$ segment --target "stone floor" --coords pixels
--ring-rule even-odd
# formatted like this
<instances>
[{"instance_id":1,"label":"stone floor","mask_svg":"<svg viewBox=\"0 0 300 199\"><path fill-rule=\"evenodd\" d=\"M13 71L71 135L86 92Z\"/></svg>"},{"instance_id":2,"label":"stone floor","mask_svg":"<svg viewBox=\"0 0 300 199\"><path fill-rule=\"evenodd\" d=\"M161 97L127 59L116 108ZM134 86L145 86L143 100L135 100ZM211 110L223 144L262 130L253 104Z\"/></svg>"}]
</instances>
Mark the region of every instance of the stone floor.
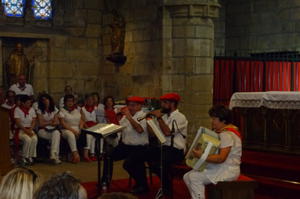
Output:
<instances>
[{"instance_id":1,"label":"stone floor","mask_svg":"<svg viewBox=\"0 0 300 199\"><path fill-rule=\"evenodd\" d=\"M47 179L51 176L55 174L67 171L70 171L74 176L78 178L83 182L90 182L97 181L97 162L93 162L89 163L85 162L81 162L77 164L68 163L66 162L61 163L63 164L57 165L51 165L42 163L38 163L31 167L30 168L34 170L36 172L41 176L42 180L46 180ZM122 161L119 161L114 163L114 168L113 179L121 179L128 178L128 174L127 173L122 167Z\"/></svg>"}]
</instances>

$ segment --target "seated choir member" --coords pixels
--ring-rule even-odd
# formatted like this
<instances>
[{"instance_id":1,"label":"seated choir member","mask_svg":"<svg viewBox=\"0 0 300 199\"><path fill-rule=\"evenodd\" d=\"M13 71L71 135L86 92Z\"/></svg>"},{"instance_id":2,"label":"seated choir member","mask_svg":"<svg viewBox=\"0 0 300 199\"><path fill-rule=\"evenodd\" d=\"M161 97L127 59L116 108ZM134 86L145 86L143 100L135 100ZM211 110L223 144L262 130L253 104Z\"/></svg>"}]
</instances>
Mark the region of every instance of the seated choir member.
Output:
<instances>
[{"instance_id":1,"label":"seated choir member","mask_svg":"<svg viewBox=\"0 0 300 199\"><path fill-rule=\"evenodd\" d=\"M64 97L65 95L73 95L74 94L73 91L72 87L70 85L66 85L64 89L64 96L59 99L59 107L60 109L64 107Z\"/></svg>"},{"instance_id":2,"label":"seated choir member","mask_svg":"<svg viewBox=\"0 0 300 199\"><path fill-rule=\"evenodd\" d=\"M14 117L14 110L16 106L16 96L14 92L14 91L9 90L6 92L6 96L3 104L1 104L1 107L9 111L9 115L10 115L9 119L10 127L9 138L12 139L13 139L13 129L14 123L13 125Z\"/></svg>"},{"instance_id":3,"label":"seated choir member","mask_svg":"<svg viewBox=\"0 0 300 199\"><path fill-rule=\"evenodd\" d=\"M186 118L178 109L178 104L180 100L180 96L176 93L169 93L160 97L161 103L161 110L156 110L150 113L155 116L157 121L158 125L162 132L166 136L167 142L163 146L163 166L162 164L163 172L162 170L163 175L161 177L160 163L161 155L161 151L160 147L151 147L148 152L146 156L148 160L149 164L152 168L154 173L158 175L162 179L163 193L165 195L169 195L171 190L171 178L169 170L171 165L175 163L181 162L184 158L184 152L186 149L186 142L187 130L188 122ZM148 126L149 132L153 132L150 126ZM144 178L147 173L143 172Z\"/></svg>"},{"instance_id":4,"label":"seated choir member","mask_svg":"<svg viewBox=\"0 0 300 199\"><path fill-rule=\"evenodd\" d=\"M34 94L33 90L32 85L26 83L26 79L25 75L20 75L18 78L18 82L16 84L10 85L12 86L8 89L14 91L16 95L26 95L32 97Z\"/></svg>"},{"instance_id":5,"label":"seated choir member","mask_svg":"<svg viewBox=\"0 0 300 199\"><path fill-rule=\"evenodd\" d=\"M62 130L62 134L63 138L67 139L70 148L72 153L72 158L71 162L76 163L80 162L80 157L77 148L77 144L76 140L78 139L81 132L80 129L82 129L84 124L84 122L82 116L80 112L77 108L75 104L75 99L73 95L66 95L64 98L64 108L60 108L59 116L60 122L63 128Z\"/></svg>"},{"instance_id":6,"label":"seated choir member","mask_svg":"<svg viewBox=\"0 0 300 199\"><path fill-rule=\"evenodd\" d=\"M37 189L39 185L39 178L35 172L30 169L24 168L15 168L5 175L2 180L0 186L0 198L3 199L32 199L34 198L34 194Z\"/></svg>"},{"instance_id":7,"label":"seated choir member","mask_svg":"<svg viewBox=\"0 0 300 199\"><path fill-rule=\"evenodd\" d=\"M52 177L43 184L37 191L34 196L35 199L87 199L87 193L84 187L81 185L79 180L67 173L63 173L61 174L57 174Z\"/></svg>"},{"instance_id":8,"label":"seated choir member","mask_svg":"<svg viewBox=\"0 0 300 199\"><path fill-rule=\"evenodd\" d=\"M96 92L95 92L91 94L93 97L94 103L96 107L96 113L97 121L100 123L106 123L104 109L104 105L100 103L100 98L98 93Z\"/></svg>"},{"instance_id":9,"label":"seated choir member","mask_svg":"<svg viewBox=\"0 0 300 199\"><path fill-rule=\"evenodd\" d=\"M32 130L35 128L36 120L36 114L33 108L32 107L32 101L30 97L26 95L24 95L20 97L21 105L15 108L14 112L14 116L19 138L23 143L22 152L22 164L33 164L34 160L32 159L36 157L36 148L38 140L36 135L34 131Z\"/></svg>"},{"instance_id":10,"label":"seated choir member","mask_svg":"<svg viewBox=\"0 0 300 199\"><path fill-rule=\"evenodd\" d=\"M93 100L92 95L87 95L85 101L85 106L82 107L81 110L82 117L84 121L84 128L89 128L97 124L96 117L96 108ZM92 161L96 161L95 150L95 142L96 140L94 136L89 134L86 134L86 145L84 149L84 160L88 162Z\"/></svg>"},{"instance_id":11,"label":"seated choir member","mask_svg":"<svg viewBox=\"0 0 300 199\"><path fill-rule=\"evenodd\" d=\"M15 108L16 103L15 102L16 95L14 91L9 90L6 92L6 96L3 104L1 104L1 107L7 109L7 110L11 110Z\"/></svg>"},{"instance_id":12,"label":"seated choir member","mask_svg":"<svg viewBox=\"0 0 300 199\"><path fill-rule=\"evenodd\" d=\"M240 174L240 167L242 150L241 137L237 127L231 124L231 112L226 108L222 105L218 105L213 107L209 110L209 114L212 120L212 129L218 133L221 141L220 149L218 154L209 155L206 160L209 164L207 165L207 169L201 172L194 170L189 172L184 175L184 181L188 188L190 192L192 199L205 199L205 185L211 183L215 184L220 181L232 181L237 179ZM194 149L192 154L196 157L201 157L203 151Z\"/></svg>"},{"instance_id":13,"label":"seated choir member","mask_svg":"<svg viewBox=\"0 0 300 199\"><path fill-rule=\"evenodd\" d=\"M137 154L144 153L149 143L147 128L145 119L139 122L137 119L145 116L145 114L142 110L143 102L144 104L144 99L140 97L128 97L126 101L127 107L122 108L121 113L122 111L123 117L119 122L121 126L125 127L121 133L121 139L118 145L115 147L110 155L109 163L104 165L104 171L102 182L105 184L109 183L112 177L113 165L113 161L121 160L125 159L123 166L125 170L129 171L130 167L136 163L131 160L132 154ZM135 177L137 176L132 176L136 181L137 184L142 183ZM105 168L107 166L109 168Z\"/></svg>"},{"instance_id":14,"label":"seated choir member","mask_svg":"<svg viewBox=\"0 0 300 199\"><path fill-rule=\"evenodd\" d=\"M59 158L60 139L61 135L58 129L59 122L58 115L58 110L55 106L54 101L50 95L46 94L41 94L38 100L38 107L37 114L39 123L39 127L38 136L42 138L50 141L51 145L50 153L50 157L51 161L55 164L60 164L61 162Z\"/></svg>"}]
</instances>

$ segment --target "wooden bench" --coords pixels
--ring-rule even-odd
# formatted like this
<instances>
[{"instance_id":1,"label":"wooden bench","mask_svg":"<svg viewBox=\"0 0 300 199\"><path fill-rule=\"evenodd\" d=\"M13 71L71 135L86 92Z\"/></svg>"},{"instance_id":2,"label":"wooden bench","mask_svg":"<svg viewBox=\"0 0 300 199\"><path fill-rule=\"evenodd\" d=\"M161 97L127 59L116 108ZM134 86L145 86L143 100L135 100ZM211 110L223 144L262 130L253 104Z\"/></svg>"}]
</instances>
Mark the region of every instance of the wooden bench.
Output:
<instances>
[{"instance_id":1,"label":"wooden bench","mask_svg":"<svg viewBox=\"0 0 300 199\"><path fill-rule=\"evenodd\" d=\"M210 199L254 199L255 195L255 190L257 187L257 182L253 179L241 174L237 180L228 182L218 182L215 186L214 184L210 184L206 186L206 190L207 198Z\"/></svg>"},{"instance_id":2,"label":"wooden bench","mask_svg":"<svg viewBox=\"0 0 300 199\"><path fill-rule=\"evenodd\" d=\"M256 181L255 180L251 178L241 174L237 180L236 181L226 182L218 182L215 186L214 184L210 184L206 186L206 194L208 199L254 199L255 192L254 192L258 185ZM183 175L187 172L191 170L191 168L190 168L183 163L173 165L171 172L173 173L172 178L183 178ZM173 183L173 179L172 179L172 183Z\"/></svg>"}]
</instances>

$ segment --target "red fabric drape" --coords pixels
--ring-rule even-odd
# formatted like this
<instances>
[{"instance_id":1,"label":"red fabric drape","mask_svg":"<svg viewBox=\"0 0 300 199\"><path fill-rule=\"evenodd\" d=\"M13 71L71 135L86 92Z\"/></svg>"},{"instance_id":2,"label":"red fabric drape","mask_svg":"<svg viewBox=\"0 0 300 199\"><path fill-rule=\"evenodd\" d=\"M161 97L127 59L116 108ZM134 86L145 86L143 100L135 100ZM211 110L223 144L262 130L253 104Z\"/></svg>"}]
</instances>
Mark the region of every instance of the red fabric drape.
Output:
<instances>
[{"instance_id":1,"label":"red fabric drape","mask_svg":"<svg viewBox=\"0 0 300 199\"><path fill-rule=\"evenodd\" d=\"M293 71L294 77L293 83L294 91L300 91L300 62L295 62L293 66L294 66L293 69L294 67Z\"/></svg>"},{"instance_id":2,"label":"red fabric drape","mask_svg":"<svg viewBox=\"0 0 300 199\"><path fill-rule=\"evenodd\" d=\"M291 89L291 63L289 62L267 61L269 62L264 63L266 64L266 91L290 91Z\"/></svg>"},{"instance_id":3,"label":"red fabric drape","mask_svg":"<svg viewBox=\"0 0 300 199\"><path fill-rule=\"evenodd\" d=\"M229 104L229 100L233 92L233 88L234 68L234 60L225 59L221 59L219 60L215 60L214 65L214 90L213 94L214 98L214 104L223 104L227 105Z\"/></svg>"}]
</instances>

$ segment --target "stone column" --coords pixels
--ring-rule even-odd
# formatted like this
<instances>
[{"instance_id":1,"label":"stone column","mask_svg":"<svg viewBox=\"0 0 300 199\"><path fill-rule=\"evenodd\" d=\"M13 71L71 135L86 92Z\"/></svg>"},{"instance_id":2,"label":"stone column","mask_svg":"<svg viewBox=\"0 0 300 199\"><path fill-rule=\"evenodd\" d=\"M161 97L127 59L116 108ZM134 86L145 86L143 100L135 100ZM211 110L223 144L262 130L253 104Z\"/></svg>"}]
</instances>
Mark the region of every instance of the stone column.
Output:
<instances>
[{"instance_id":1,"label":"stone column","mask_svg":"<svg viewBox=\"0 0 300 199\"><path fill-rule=\"evenodd\" d=\"M217 17L220 6L216 0L164 0L164 7L163 34L163 46L164 48L162 76L162 92L177 92L183 96L182 102L179 109L186 115L189 121L189 137L192 138L199 126L203 126L210 127L210 121L207 113L212 104L213 78L214 29L213 18Z\"/></svg>"}]
</instances>

